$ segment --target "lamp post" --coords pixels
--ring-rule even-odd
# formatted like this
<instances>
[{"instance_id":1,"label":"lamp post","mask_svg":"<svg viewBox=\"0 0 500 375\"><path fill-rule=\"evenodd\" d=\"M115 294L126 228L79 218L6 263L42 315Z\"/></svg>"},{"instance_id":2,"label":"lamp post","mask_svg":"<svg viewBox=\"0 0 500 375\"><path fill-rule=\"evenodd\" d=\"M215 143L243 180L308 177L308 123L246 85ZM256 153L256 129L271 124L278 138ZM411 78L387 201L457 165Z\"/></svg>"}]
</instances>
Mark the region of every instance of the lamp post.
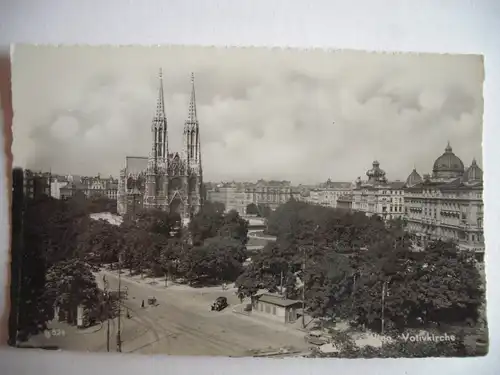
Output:
<instances>
[{"instance_id":1,"label":"lamp post","mask_svg":"<svg viewBox=\"0 0 500 375\"><path fill-rule=\"evenodd\" d=\"M106 311L107 322L106 341L107 352L111 351L110 350L110 307L109 292L108 292L106 287L105 286L104 295L104 300Z\"/></svg>"},{"instance_id":2,"label":"lamp post","mask_svg":"<svg viewBox=\"0 0 500 375\"><path fill-rule=\"evenodd\" d=\"M303 252L303 275L302 279L303 284L302 291L302 327L305 328L305 281L306 261L306 254L305 247L302 248Z\"/></svg>"},{"instance_id":3,"label":"lamp post","mask_svg":"<svg viewBox=\"0 0 500 375\"><path fill-rule=\"evenodd\" d=\"M388 279L383 282L382 286L381 305L381 334L384 334L385 322L385 297L387 293L387 291L388 285L391 279L391 277L388 278Z\"/></svg>"},{"instance_id":4,"label":"lamp post","mask_svg":"<svg viewBox=\"0 0 500 375\"><path fill-rule=\"evenodd\" d=\"M121 343L122 345L121 336L121 265L122 259L121 252L119 253L118 266L118 323L116 340L117 344L117 352L121 352Z\"/></svg>"}]
</instances>

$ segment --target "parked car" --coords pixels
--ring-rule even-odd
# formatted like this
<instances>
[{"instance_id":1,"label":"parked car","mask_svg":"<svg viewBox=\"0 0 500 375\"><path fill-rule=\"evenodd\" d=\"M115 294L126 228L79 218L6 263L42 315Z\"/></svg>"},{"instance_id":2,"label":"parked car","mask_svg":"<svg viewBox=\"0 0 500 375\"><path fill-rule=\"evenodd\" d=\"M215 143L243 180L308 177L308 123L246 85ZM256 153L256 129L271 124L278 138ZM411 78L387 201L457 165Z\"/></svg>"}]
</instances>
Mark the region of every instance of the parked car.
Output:
<instances>
[{"instance_id":1,"label":"parked car","mask_svg":"<svg viewBox=\"0 0 500 375\"><path fill-rule=\"evenodd\" d=\"M304 337L304 338L307 343L319 346L329 343L330 340L328 338L324 337L321 331L311 331L311 332Z\"/></svg>"},{"instance_id":2,"label":"parked car","mask_svg":"<svg viewBox=\"0 0 500 375\"><path fill-rule=\"evenodd\" d=\"M212 305L211 308L212 311L220 311L227 307L228 305L227 298L225 297L218 297Z\"/></svg>"}]
</instances>

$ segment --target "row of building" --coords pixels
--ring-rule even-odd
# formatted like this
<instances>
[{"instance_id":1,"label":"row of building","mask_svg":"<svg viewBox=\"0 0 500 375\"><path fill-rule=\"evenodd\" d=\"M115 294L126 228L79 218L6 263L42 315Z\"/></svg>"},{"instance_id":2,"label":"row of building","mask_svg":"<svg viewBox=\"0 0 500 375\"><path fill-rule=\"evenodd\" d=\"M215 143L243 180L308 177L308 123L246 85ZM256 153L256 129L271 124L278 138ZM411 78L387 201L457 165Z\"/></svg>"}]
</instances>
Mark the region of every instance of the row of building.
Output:
<instances>
[{"instance_id":1,"label":"row of building","mask_svg":"<svg viewBox=\"0 0 500 375\"><path fill-rule=\"evenodd\" d=\"M106 197L112 200L117 200L118 184L118 180L112 177L102 178L99 174L94 177L71 175L55 175L48 172L37 172L30 170L24 170L24 193L27 198L32 198L42 195L50 196L57 199L68 199L74 196L78 193L82 193L86 198L99 197Z\"/></svg>"},{"instance_id":2,"label":"row of building","mask_svg":"<svg viewBox=\"0 0 500 375\"><path fill-rule=\"evenodd\" d=\"M342 196L349 194L352 190L352 183L338 182L333 182L330 180L317 186L308 186L304 185L292 186L291 181L277 181L273 180L267 181L262 179L254 183L248 182L223 182L216 184L206 184L206 190L207 200L214 202L219 202L224 204L227 210L235 210L241 214L246 214L246 208L249 204L253 204L267 206L273 210L282 204L286 203L290 198L324 206L333 207L337 207L337 199Z\"/></svg>"},{"instance_id":3,"label":"row of building","mask_svg":"<svg viewBox=\"0 0 500 375\"><path fill-rule=\"evenodd\" d=\"M456 241L462 249L480 253L484 251L483 218L484 213L482 196L483 188L483 172L474 159L466 169L460 158L454 154L449 143L443 154L437 158L430 173L421 175L414 168L405 181L389 181L385 172L377 161L373 162L372 166L366 173L367 179L363 180L359 177L353 183L327 181L316 186L292 185L290 181L270 181L260 180L255 183L245 182L204 183L204 194L207 200L224 204L226 210L234 210L244 215L249 204L264 205L273 210L291 198L313 204L329 207L363 212L369 215L378 215L386 219L403 218L408 222L407 229L416 235L418 246L424 246L427 241L437 239L451 239ZM25 174L25 192L27 196L34 196L41 193L60 199L68 199L81 191L86 197L103 196L113 200L118 200L118 180L111 177L54 176L49 173L37 173L27 170Z\"/></svg>"},{"instance_id":4,"label":"row of building","mask_svg":"<svg viewBox=\"0 0 500 375\"><path fill-rule=\"evenodd\" d=\"M223 203L227 210L235 210L244 215L248 204L266 205L273 209L292 198L313 204L362 212L368 215L378 215L386 219L402 218L406 220L408 230L416 235L418 246L425 246L427 241L438 239L453 239L462 249L480 253L484 252L483 217L483 172L474 159L466 169L460 158L453 153L452 147L448 144L443 154L435 160L431 173L420 175L415 168L405 181L389 181L378 161L374 161L371 168L366 172L367 180L362 180L360 176L352 183L328 181L317 186L292 186L291 181L268 181L260 180L255 183L241 183L233 182L207 185L207 200Z\"/></svg>"}]
</instances>

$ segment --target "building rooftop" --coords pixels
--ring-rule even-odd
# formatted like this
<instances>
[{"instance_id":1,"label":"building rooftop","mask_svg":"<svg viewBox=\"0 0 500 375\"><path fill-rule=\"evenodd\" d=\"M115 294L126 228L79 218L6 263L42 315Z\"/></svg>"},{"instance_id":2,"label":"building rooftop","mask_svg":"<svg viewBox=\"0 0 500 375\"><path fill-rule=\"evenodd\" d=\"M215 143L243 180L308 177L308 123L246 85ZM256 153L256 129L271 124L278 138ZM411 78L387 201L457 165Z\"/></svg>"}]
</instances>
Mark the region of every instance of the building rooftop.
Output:
<instances>
[{"instance_id":1,"label":"building rooftop","mask_svg":"<svg viewBox=\"0 0 500 375\"><path fill-rule=\"evenodd\" d=\"M257 296L259 302L263 302L271 304L282 307L287 307L296 304L302 303L302 301L296 300L287 299L277 295L263 293L259 296Z\"/></svg>"},{"instance_id":2,"label":"building rooftop","mask_svg":"<svg viewBox=\"0 0 500 375\"><path fill-rule=\"evenodd\" d=\"M471 182L465 182L460 178L454 178L456 179L443 180L439 180L435 179L425 180L422 182L413 186L405 188L408 190L436 189L443 191L456 190L481 189L483 188L483 181Z\"/></svg>"},{"instance_id":3,"label":"building rooftop","mask_svg":"<svg viewBox=\"0 0 500 375\"><path fill-rule=\"evenodd\" d=\"M339 182L333 181L330 179L329 179L324 183L319 184L319 188L322 189L348 189L352 187L352 183L350 182Z\"/></svg>"}]
</instances>

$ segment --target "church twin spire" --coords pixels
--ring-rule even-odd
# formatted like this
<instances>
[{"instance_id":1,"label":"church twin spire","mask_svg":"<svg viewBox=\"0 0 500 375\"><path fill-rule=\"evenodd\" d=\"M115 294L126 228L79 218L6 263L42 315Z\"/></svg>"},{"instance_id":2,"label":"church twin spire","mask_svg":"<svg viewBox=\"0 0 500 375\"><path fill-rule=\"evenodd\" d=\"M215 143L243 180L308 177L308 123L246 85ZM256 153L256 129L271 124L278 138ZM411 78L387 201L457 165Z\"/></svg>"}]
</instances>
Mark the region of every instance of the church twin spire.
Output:
<instances>
[{"instance_id":1,"label":"church twin spire","mask_svg":"<svg viewBox=\"0 0 500 375\"><path fill-rule=\"evenodd\" d=\"M157 102L156 111L152 126L153 140L152 157L155 167L168 161L168 147L167 124L165 106L162 69L160 67L159 74L159 88ZM191 89L187 120L185 121L184 130L184 138L182 156L187 160L189 164L200 164L201 154L200 150L199 127L197 116L196 101L194 79L194 73L191 73Z\"/></svg>"}]
</instances>

